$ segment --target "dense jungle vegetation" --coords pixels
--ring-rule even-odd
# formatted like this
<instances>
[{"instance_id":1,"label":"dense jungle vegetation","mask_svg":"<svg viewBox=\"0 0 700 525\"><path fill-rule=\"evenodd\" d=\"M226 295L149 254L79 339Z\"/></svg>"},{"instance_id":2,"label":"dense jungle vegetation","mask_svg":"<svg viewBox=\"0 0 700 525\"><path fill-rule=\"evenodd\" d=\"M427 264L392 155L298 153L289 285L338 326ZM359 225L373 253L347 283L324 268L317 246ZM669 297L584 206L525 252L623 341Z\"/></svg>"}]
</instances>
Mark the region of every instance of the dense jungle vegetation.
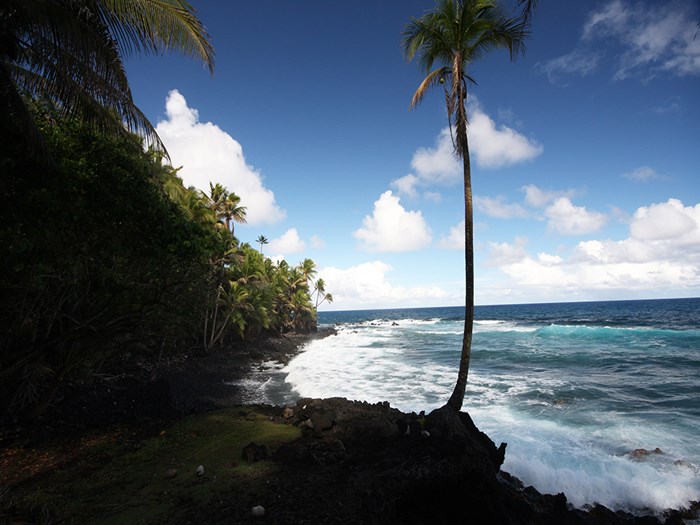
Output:
<instances>
[{"instance_id":1,"label":"dense jungle vegetation","mask_svg":"<svg viewBox=\"0 0 700 525\"><path fill-rule=\"evenodd\" d=\"M85 378L133 359L161 359L177 353L206 352L217 346L260 335L310 331L316 328L316 305L332 298L321 279L314 281L315 263L307 258L297 266L273 261L246 243L241 244L233 234L234 222L245 222L245 208L236 194L216 183L208 193L184 187L176 169L163 162L163 154L144 149L141 137L102 132L36 103L32 113L52 160L27 156L20 134L5 133L0 145L0 389L0 414L39 416L49 406L57 387L66 380Z\"/></svg>"}]
</instances>

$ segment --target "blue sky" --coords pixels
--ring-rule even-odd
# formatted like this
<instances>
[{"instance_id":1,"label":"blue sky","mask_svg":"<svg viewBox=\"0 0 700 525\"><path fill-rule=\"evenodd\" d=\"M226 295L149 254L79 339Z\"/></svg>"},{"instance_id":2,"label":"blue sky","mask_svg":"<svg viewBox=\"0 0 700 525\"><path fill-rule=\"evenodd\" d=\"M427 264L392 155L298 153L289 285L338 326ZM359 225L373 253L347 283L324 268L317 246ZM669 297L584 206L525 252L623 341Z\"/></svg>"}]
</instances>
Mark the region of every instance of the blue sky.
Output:
<instances>
[{"instance_id":1,"label":"blue sky","mask_svg":"<svg viewBox=\"0 0 700 525\"><path fill-rule=\"evenodd\" d=\"M186 184L206 188L210 179L241 195L250 221L236 228L237 238L252 245L261 233L270 240L263 253L296 263L308 257L314 260L335 300L328 310L464 304L464 259L459 237L463 222L461 167L452 154L442 94L434 91L412 112L407 107L425 72L402 57L400 41L404 23L434 6L432 1L337 2L272 0L268 2L193 2L217 49L215 74L211 77L200 63L179 56L131 57L126 63L135 101L157 128ZM695 0L665 2L616 0L573 2L542 0L535 16L526 54L511 64L506 52L496 52L473 65L469 107L476 232L476 304L494 304L700 296L700 33L696 37L700 8Z\"/></svg>"}]
</instances>

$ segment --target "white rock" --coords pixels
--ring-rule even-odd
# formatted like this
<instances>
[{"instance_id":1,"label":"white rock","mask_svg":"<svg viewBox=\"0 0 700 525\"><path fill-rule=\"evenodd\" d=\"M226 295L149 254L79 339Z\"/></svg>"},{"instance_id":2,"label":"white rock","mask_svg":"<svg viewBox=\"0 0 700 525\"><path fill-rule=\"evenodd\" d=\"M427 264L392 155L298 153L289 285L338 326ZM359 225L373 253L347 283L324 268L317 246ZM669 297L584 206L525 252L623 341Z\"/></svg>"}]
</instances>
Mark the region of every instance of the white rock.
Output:
<instances>
[{"instance_id":1,"label":"white rock","mask_svg":"<svg viewBox=\"0 0 700 525\"><path fill-rule=\"evenodd\" d=\"M254 506L251 510L253 516L256 517L263 517L265 513L265 508L259 505L258 506Z\"/></svg>"},{"instance_id":2,"label":"white rock","mask_svg":"<svg viewBox=\"0 0 700 525\"><path fill-rule=\"evenodd\" d=\"M196 475L198 476L202 476L204 473L204 469L203 465L199 465L196 469Z\"/></svg>"}]
</instances>

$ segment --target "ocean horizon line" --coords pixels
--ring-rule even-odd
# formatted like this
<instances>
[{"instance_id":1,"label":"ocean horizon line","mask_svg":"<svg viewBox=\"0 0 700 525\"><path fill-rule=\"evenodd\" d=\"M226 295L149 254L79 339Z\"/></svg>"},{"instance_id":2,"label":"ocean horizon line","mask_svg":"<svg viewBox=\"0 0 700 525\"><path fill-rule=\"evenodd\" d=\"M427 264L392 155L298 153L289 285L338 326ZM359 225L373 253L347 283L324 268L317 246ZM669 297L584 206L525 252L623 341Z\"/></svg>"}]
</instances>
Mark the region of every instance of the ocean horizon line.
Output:
<instances>
[{"instance_id":1,"label":"ocean horizon line","mask_svg":"<svg viewBox=\"0 0 700 525\"><path fill-rule=\"evenodd\" d=\"M659 301L673 301L700 300L700 296L693 296L691 297L675 297L653 298L619 299L610 299L606 300L600 299L593 300L571 301L534 302L512 303L500 303L476 304L474 308L487 307L531 306L556 305L574 305L597 304L622 303L635 303ZM435 305L431 306L407 306L385 307L386 306L345 309L327 309L319 310L317 314L332 313L345 313L375 311L387 311L414 310L419 309L423 310L453 308L466 308L466 305Z\"/></svg>"}]
</instances>

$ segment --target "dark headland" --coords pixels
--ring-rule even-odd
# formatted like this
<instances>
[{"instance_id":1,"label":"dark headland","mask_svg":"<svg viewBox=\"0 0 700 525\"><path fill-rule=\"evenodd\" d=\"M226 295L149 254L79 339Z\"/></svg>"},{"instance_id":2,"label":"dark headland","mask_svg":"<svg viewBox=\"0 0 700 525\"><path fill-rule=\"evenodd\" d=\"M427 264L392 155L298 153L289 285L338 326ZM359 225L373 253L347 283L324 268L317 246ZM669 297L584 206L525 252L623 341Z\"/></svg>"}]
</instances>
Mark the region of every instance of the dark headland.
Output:
<instances>
[{"instance_id":1,"label":"dark headland","mask_svg":"<svg viewBox=\"0 0 700 525\"><path fill-rule=\"evenodd\" d=\"M326 334L259 339L205 355L192 355L164 363L146 363L86 382L66 385L48 415L32 425L19 421L3 421L0 436L0 524L43 523L167 523L172 524L265 523L284 524L355 523L398 524L424 523L525 524L681 524L697 518L698 505L654 515L634 515L596 505L583 509L572 508L564 494L542 494L500 469L508 449L478 430L466 412L460 413L458 429L445 434L436 415L399 412L385 403L371 404L343 399L301 399L294 406L281 407L241 404L240 390L231 382L245 378L252 366L264 361L287 362L311 336L323 338Z\"/></svg>"}]
</instances>

